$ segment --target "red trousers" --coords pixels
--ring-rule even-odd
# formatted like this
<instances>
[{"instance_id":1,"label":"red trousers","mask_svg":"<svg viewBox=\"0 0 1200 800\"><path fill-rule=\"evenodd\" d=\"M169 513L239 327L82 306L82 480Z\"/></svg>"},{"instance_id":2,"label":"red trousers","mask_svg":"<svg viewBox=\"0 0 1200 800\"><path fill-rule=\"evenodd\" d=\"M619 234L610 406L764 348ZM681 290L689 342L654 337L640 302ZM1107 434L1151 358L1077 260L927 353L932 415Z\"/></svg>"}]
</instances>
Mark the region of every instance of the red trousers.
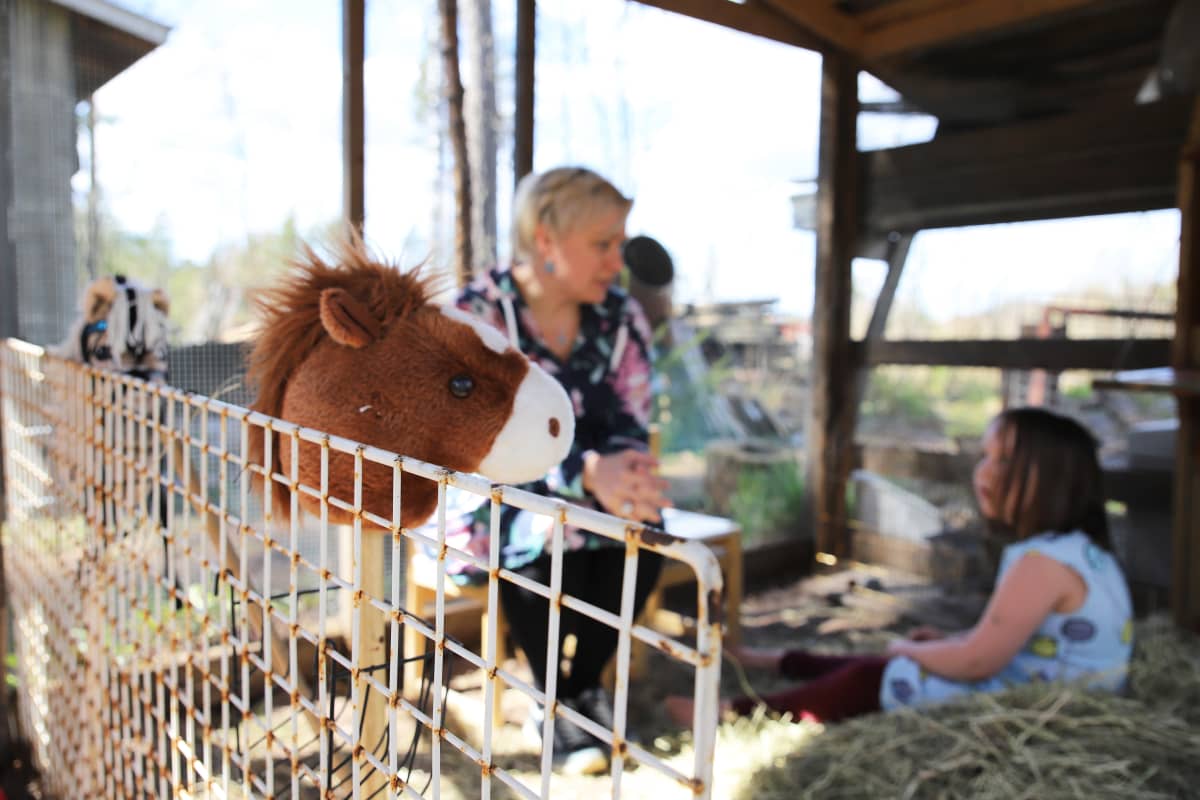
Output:
<instances>
[{"instance_id":1,"label":"red trousers","mask_svg":"<svg viewBox=\"0 0 1200 800\"><path fill-rule=\"evenodd\" d=\"M880 710L879 697L884 669L888 661L887 657L866 655L848 656L827 656L796 650L785 653L780 665L782 676L809 681L802 686L762 696L761 700L771 709L781 713L789 713L796 719L809 719L820 722L831 722ZM731 703L738 714L749 714L757 704L756 698L738 697Z\"/></svg>"}]
</instances>

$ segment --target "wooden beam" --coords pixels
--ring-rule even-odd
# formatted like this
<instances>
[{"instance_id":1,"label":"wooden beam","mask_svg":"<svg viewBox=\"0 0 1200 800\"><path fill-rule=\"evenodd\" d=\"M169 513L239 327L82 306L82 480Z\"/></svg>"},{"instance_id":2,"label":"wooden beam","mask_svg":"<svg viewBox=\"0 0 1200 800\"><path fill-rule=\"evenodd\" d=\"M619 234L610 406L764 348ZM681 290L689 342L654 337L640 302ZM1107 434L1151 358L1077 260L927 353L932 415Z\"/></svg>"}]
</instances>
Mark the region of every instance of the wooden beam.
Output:
<instances>
[{"instance_id":1,"label":"wooden beam","mask_svg":"<svg viewBox=\"0 0 1200 800\"><path fill-rule=\"evenodd\" d=\"M1200 631L1200 468L1200 396L1178 397L1179 429L1176 440L1176 455L1173 529L1171 605L1176 622L1188 629ZM1200 99L1196 99L1189 134L1180 160L1178 200L1181 222L1176 327L1172 364L1177 370L1200 368Z\"/></svg>"},{"instance_id":2,"label":"wooden beam","mask_svg":"<svg viewBox=\"0 0 1200 800\"><path fill-rule=\"evenodd\" d=\"M959 0L955 2L937 2L933 0L908 0L884 6L891 20L873 29L867 29L862 40L861 53L864 61L869 62L919 50L932 48L949 42L1017 26L1039 18L1070 12L1095 4L1097 0L1015 0L1008 2L993 0ZM873 19L877 25L885 13L882 9Z\"/></svg>"},{"instance_id":3,"label":"wooden beam","mask_svg":"<svg viewBox=\"0 0 1200 800\"><path fill-rule=\"evenodd\" d=\"M852 358L866 366L895 365L915 365L1000 368L1022 370L1042 369L1053 372L1077 369L1102 371L1152 368L1169 365L1171 358L1171 341L1166 339L1050 339L1029 338L1006 340L882 340L865 349L861 342L855 342L852 349Z\"/></svg>"},{"instance_id":4,"label":"wooden beam","mask_svg":"<svg viewBox=\"0 0 1200 800\"><path fill-rule=\"evenodd\" d=\"M822 2L811 0L762 0L762 5L769 7L795 22L832 46L851 54L857 53L862 46L863 32L862 28L854 18L842 12L831 2Z\"/></svg>"},{"instance_id":5,"label":"wooden beam","mask_svg":"<svg viewBox=\"0 0 1200 800\"><path fill-rule=\"evenodd\" d=\"M815 544L817 551L841 557L849 554L845 483L851 464L854 416L850 408L854 385L854 367L850 355L851 264L856 245L857 227L857 65L847 58L827 55L822 64L816 258L813 321L813 357L811 414L808 429L808 462L809 492L813 502Z\"/></svg>"},{"instance_id":6,"label":"wooden beam","mask_svg":"<svg viewBox=\"0 0 1200 800\"><path fill-rule=\"evenodd\" d=\"M533 171L535 79L536 34L536 0L517 0L516 71L514 137L514 182Z\"/></svg>"},{"instance_id":7,"label":"wooden beam","mask_svg":"<svg viewBox=\"0 0 1200 800\"><path fill-rule=\"evenodd\" d=\"M969 0L907 0L907 2L884 2L855 16L865 30L874 32L880 29L951 8L964 6Z\"/></svg>"},{"instance_id":8,"label":"wooden beam","mask_svg":"<svg viewBox=\"0 0 1200 800\"><path fill-rule=\"evenodd\" d=\"M749 0L741 4L727 0L637 0L643 4L680 14L786 44L823 52L830 50L830 43L807 28L780 13L762 0Z\"/></svg>"},{"instance_id":9,"label":"wooden beam","mask_svg":"<svg viewBox=\"0 0 1200 800\"><path fill-rule=\"evenodd\" d=\"M365 0L342 0L343 57L343 213L346 221L361 232L365 220L365 116L363 66L365 50Z\"/></svg>"},{"instance_id":10,"label":"wooden beam","mask_svg":"<svg viewBox=\"0 0 1200 800\"><path fill-rule=\"evenodd\" d=\"M1191 101L1172 100L1145 106L1104 107L1047 120L1014 124L943 136L926 143L863 154L863 224L868 237L890 232L1169 208L1175 206L1179 149L1186 136Z\"/></svg>"},{"instance_id":11,"label":"wooden beam","mask_svg":"<svg viewBox=\"0 0 1200 800\"><path fill-rule=\"evenodd\" d=\"M886 324L911 246L915 234L893 234L888 241L886 259L888 267L885 279L880 289L864 338L858 344L866 354L878 343L883 340ZM865 366L858 369L853 407L856 418L864 396L870 371ZM855 362L861 364L869 359L863 356Z\"/></svg>"}]
</instances>

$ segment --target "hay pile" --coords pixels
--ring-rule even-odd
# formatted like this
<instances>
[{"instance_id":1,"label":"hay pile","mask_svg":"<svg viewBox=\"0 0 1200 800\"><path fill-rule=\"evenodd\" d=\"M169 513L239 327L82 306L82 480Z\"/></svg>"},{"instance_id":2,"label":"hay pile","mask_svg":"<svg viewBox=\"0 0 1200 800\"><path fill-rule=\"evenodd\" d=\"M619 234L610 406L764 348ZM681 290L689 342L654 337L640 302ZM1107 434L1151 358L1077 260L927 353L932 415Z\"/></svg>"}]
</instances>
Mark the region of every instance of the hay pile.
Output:
<instances>
[{"instance_id":1,"label":"hay pile","mask_svg":"<svg viewBox=\"0 0 1200 800\"><path fill-rule=\"evenodd\" d=\"M763 753L765 743L794 743L786 755L777 748L749 774L739 763L735 796L742 800L773 798L1005 798L1180 798L1200 794L1200 639L1177 632L1167 619L1156 617L1139 624L1129 698L1088 692L1077 687L1051 684L1024 687L998 695L986 695L924 711L873 715L831 726L821 734L791 722L756 718L724 727L718 751L717 772L749 753Z\"/></svg>"}]
</instances>

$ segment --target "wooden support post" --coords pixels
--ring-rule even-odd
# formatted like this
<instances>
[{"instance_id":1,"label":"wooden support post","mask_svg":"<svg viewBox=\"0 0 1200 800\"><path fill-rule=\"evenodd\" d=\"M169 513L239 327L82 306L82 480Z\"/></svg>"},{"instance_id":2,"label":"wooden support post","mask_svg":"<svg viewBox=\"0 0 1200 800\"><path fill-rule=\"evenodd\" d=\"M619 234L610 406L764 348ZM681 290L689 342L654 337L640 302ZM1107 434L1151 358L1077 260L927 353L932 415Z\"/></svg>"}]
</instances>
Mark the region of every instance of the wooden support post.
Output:
<instances>
[{"instance_id":1,"label":"wooden support post","mask_svg":"<svg viewBox=\"0 0 1200 800\"><path fill-rule=\"evenodd\" d=\"M866 391L870 370L868 358L873 345L882 339L890 312L914 236L912 233L895 233L890 236L888 241L886 259L888 270L878 295L868 327L862 343L863 358L860 364L856 378L855 397L852 408L856 421Z\"/></svg>"},{"instance_id":2,"label":"wooden support post","mask_svg":"<svg viewBox=\"0 0 1200 800\"><path fill-rule=\"evenodd\" d=\"M536 0L517 0L516 84L515 93L514 150L514 182L518 181L533 170L536 31Z\"/></svg>"},{"instance_id":3,"label":"wooden support post","mask_svg":"<svg viewBox=\"0 0 1200 800\"><path fill-rule=\"evenodd\" d=\"M1176 444L1171 605L1177 624L1192 630L1200 630L1200 468L1200 397L1182 394L1178 399L1179 432ZM1179 173L1179 203L1181 226L1175 340L1172 356L1175 369L1195 369L1200 366L1200 100L1196 101L1190 132L1181 158Z\"/></svg>"},{"instance_id":4,"label":"wooden support post","mask_svg":"<svg viewBox=\"0 0 1200 800\"><path fill-rule=\"evenodd\" d=\"M363 67L365 51L365 0L342 0L343 42L343 213L347 222L361 233L365 220L365 113Z\"/></svg>"},{"instance_id":5,"label":"wooden support post","mask_svg":"<svg viewBox=\"0 0 1200 800\"><path fill-rule=\"evenodd\" d=\"M357 695L361 702L370 699L365 706L360 744L368 750L375 748L383 741L388 730L388 698L377 691L368 691L368 674L380 683L387 685L387 668L367 674L366 669L387 663L388 626L386 616L370 603L370 599L390 599L390 592L386 586L382 540L377 530L364 530L361 535L361 586L363 594L359 611L359 665L364 671L356 675ZM386 772L374 770L365 762L362 766L364 772L370 772L363 785L362 797L383 797L384 788L389 782ZM383 764L389 764L388 752L397 747L398 742L390 741L387 748L373 751Z\"/></svg>"},{"instance_id":6,"label":"wooden support post","mask_svg":"<svg viewBox=\"0 0 1200 800\"><path fill-rule=\"evenodd\" d=\"M851 460L853 417L850 407L854 389L854 366L851 362L850 332L851 268L857 233L857 66L845 56L829 55L823 60L818 193L817 245L813 321L812 401L808 438L808 470L810 495L813 501L816 551L842 557L848 553L846 521L845 481Z\"/></svg>"}]
</instances>

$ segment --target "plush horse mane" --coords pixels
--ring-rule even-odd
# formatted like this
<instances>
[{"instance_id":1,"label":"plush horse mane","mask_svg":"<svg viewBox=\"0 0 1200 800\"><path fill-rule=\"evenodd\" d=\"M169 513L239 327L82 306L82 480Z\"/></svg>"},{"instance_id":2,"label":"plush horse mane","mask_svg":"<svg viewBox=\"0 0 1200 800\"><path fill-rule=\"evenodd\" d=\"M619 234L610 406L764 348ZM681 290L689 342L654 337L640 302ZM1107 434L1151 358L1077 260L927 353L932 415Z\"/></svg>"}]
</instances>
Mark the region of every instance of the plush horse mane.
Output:
<instances>
[{"instance_id":1,"label":"plush horse mane","mask_svg":"<svg viewBox=\"0 0 1200 800\"><path fill-rule=\"evenodd\" d=\"M248 361L247 380L258 389L253 409L275 417L280 415L287 383L292 373L307 357L325 335L320 316L320 296L325 289L341 287L366 305L384 327L430 301L437 292L437 277L420 275L420 268L404 272L395 265L376 259L358 235L350 234L335 246L336 264L328 264L306 243L300 257L290 263L298 270L282 284L261 294L256 303L263 322Z\"/></svg>"}]
</instances>

